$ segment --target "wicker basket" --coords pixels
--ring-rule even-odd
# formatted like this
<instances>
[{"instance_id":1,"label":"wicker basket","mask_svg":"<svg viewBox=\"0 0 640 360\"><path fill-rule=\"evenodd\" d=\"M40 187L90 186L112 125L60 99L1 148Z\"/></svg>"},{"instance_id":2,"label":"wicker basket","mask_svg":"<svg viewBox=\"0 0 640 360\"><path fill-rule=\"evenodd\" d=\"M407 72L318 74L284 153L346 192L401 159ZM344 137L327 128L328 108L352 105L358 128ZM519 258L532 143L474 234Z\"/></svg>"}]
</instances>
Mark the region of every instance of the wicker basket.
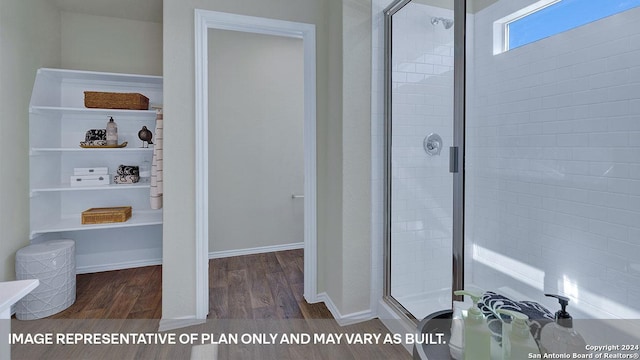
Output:
<instances>
[{"instance_id":1,"label":"wicker basket","mask_svg":"<svg viewBox=\"0 0 640 360\"><path fill-rule=\"evenodd\" d=\"M82 213L82 224L100 224L109 223L124 222L131 218L132 214L132 210L131 206L124 206L122 207L93 208L91 208L83 212Z\"/></svg>"},{"instance_id":2,"label":"wicker basket","mask_svg":"<svg viewBox=\"0 0 640 360\"><path fill-rule=\"evenodd\" d=\"M118 93L106 92L84 91L84 99L85 107L90 108L120 109L141 110L149 110L149 99L144 95L137 93Z\"/></svg>"}]
</instances>

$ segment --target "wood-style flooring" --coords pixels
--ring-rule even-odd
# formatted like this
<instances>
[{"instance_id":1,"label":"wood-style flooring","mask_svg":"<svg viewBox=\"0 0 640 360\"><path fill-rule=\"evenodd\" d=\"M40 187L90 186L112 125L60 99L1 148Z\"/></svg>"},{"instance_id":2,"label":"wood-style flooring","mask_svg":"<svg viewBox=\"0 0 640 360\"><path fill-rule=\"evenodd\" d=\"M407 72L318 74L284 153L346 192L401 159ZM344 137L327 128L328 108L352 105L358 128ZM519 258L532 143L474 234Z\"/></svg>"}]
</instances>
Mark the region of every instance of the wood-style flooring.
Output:
<instances>
[{"instance_id":1,"label":"wood-style flooring","mask_svg":"<svg viewBox=\"0 0 640 360\"><path fill-rule=\"evenodd\" d=\"M303 250L291 250L270 253L215 259L210 261L209 275L210 291L210 319L333 319L332 315L323 303L313 304L307 303L303 297Z\"/></svg>"},{"instance_id":2,"label":"wood-style flooring","mask_svg":"<svg viewBox=\"0 0 640 360\"><path fill-rule=\"evenodd\" d=\"M161 265L144 267L122 270L76 275L76 302L65 310L48 318L51 319L161 319L162 271Z\"/></svg>"},{"instance_id":3,"label":"wood-style flooring","mask_svg":"<svg viewBox=\"0 0 640 360\"><path fill-rule=\"evenodd\" d=\"M210 260L209 268L210 294L210 315L206 324L169 331L178 334L264 333L387 334L388 330L376 319L340 328L324 304L308 304L303 297L303 250L291 250L278 252ZM12 333L156 333L161 315L161 266L149 266L140 268L81 275L77 275L77 298L75 303L63 312L42 320L24 321L12 320ZM400 345L377 345L347 344L343 343L330 345L219 345L219 359L411 359L409 353ZM94 345L76 344L72 345L12 345L12 359L190 359L191 345Z\"/></svg>"}]
</instances>

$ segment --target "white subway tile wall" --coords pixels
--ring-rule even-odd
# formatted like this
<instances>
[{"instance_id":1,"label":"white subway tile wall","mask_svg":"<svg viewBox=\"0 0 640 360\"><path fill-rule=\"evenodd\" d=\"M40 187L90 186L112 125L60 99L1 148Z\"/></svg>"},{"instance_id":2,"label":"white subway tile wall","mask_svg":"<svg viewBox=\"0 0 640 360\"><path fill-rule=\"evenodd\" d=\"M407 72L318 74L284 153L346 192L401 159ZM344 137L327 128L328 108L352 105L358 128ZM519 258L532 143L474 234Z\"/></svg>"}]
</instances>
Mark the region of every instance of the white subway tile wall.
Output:
<instances>
[{"instance_id":1,"label":"white subway tile wall","mask_svg":"<svg viewBox=\"0 0 640 360\"><path fill-rule=\"evenodd\" d=\"M633 9L540 41L494 56L492 29L494 21L527 5L530 1L507 1L503 0L475 14L473 33L475 39L467 59L474 64L467 96L471 99L467 108L466 197L466 280L487 290L507 286L555 309L556 305L543 299L542 292L562 292L578 300L573 306L586 316L627 316L640 313L637 297L640 292L640 26L640 8ZM542 278L527 281L486 260L487 249L545 274Z\"/></svg>"}]
</instances>

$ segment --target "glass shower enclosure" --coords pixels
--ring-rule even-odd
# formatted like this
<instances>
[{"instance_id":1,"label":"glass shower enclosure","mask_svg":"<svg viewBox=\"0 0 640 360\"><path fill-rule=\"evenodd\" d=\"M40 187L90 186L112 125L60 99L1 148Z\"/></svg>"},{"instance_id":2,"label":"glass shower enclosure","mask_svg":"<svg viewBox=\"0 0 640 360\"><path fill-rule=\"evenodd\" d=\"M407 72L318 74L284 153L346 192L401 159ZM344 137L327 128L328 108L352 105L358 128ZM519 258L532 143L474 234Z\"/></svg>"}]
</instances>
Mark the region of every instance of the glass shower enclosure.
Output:
<instances>
[{"instance_id":1,"label":"glass shower enclosure","mask_svg":"<svg viewBox=\"0 0 640 360\"><path fill-rule=\"evenodd\" d=\"M436 311L451 308L453 281L461 281L462 267L461 247L455 247L453 239L458 237L458 244L462 243L461 223L463 182L461 164L464 137L461 108L456 109L454 98L456 81L464 84L463 72L456 67L455 24L453 2L432 1L399 1L391 4L385 11L385 184L386 266L385 299L410 319L420 319Z\"/></svg>"}]
</instances>

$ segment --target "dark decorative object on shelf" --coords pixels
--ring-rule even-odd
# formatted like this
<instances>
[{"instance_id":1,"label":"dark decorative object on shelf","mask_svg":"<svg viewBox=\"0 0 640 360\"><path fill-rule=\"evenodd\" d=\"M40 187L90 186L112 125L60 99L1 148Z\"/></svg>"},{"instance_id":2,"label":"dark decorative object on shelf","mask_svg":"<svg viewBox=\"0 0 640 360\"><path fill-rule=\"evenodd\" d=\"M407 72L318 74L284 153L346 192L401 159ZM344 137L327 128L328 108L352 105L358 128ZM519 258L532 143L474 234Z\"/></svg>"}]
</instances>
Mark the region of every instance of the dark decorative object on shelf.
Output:
<instances>
[{"instance_id":1,"label":"dark decorative object on shelf","mask_svg":"<svg viewBox=\"0 0 640 360\"><path fill-rule=\"evenodd\" d=\"M146 128L148 127L144 126L143 126L141 130L138 133L138 135L139 139L143 141L143 148L148 147L149 144L153 144L152 139L153 135L151 131ZM146 142L146 147L145 145Z\"/></svg>"},{"instance_id":2,"label":"dark decorative object on shelf","mask_svg":"<svg viewBox=\"0 0 640 360\"><path fill-rule=\"evenodd\" d=\"M85 141L106 140L106 129L91 129L86 132L85 137Z\"/></svg>"},{"instance_id":3,"label":"dark decorative object on shelf","mask_svg":"<svg viewBox=\"0 0 640 360\"><path fill-rule=\"evenodd\" d=\"M106 139L106 129L91 129L86 132L85 137L85 141L80 143L81 146L107 146Z\"/></svg>"}]
</instances>

